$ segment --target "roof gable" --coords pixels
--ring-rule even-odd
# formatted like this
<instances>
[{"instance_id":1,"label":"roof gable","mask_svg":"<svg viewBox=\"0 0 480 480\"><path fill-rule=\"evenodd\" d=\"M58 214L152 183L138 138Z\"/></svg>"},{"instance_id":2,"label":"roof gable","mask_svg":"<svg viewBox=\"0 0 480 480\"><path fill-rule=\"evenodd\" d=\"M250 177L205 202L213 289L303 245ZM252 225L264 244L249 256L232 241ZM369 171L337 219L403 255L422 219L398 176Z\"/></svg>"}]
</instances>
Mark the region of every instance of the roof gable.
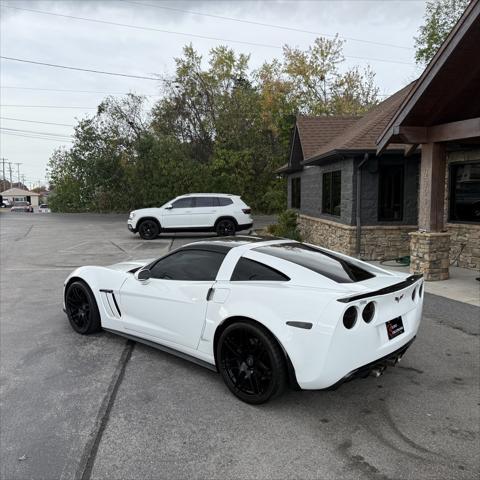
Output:
<instances>
[{"instance_id":1,"label":"roof gable","mask_svg":"<svg viewBox=\"0 0 480 480\"><path fill-rule=\"evenodd\" d=\"M391 119L400 105L404 100L408 93L413 87L415 82L412 82L373 108L366 114L355 122L347 129L317 150L311 155L305 159L305 163L309 163L318 159L340 151L376 150L376 139ZM390 145L390 149L398 149L398 146Z\"/></svg>"}]
</instances>

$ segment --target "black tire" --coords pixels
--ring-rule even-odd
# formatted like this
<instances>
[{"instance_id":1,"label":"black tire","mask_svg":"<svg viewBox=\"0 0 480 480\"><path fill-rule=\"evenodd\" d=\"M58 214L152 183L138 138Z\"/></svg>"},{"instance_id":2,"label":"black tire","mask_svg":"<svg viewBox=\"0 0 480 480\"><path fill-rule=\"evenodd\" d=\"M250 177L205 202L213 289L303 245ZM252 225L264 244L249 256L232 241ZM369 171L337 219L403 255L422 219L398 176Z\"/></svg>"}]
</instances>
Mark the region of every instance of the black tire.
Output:
<instances>
[{"instance_id":1,"label":"black tire","mask_svg":"<svg viewBox=\"0 0 480 480\"><path fill-rule=\"evenodd\" d=\"M283 352L274 337L266 330L252 322L240 321L230 325L222 332L217 345L217 363L224 381L231 392L241 400L250 404L262 404L281 394L287 384L287 375Z\"/></svg>"},{"instance_id":2,"label":"black tire","mask_svg":"<svg viewBox=\"0 0 480 480\"><path fill-rule=\"evenodd\" d=\"M96 300L91 290L85 282L78 280L69 284L65 296L65 303L67 316L72 327L76 332L84 335L94 333L101 330L101 320Z\"/></svg>"},{"instance_id":3,"label":"black tire","mask_svg":"<svg viewBox=\"0 0 480 480\"><path fill-rule=\"evenodd\" d=\"M160 230L158 223L153 220L148 219L141 221L138 230L140 237L145 240L151 240L159 236Z\"/></svg>"},{"instance_id":4,"label":"black tire","mask_svg":"<svg viewBox=\"0 0 480 480\"><path fill-rule=\"evenodd\" d=\"M226 218L228 219L222 219L218 220L215 226L215 229L218 236L230 236L235 235L236 229L236 223L231 219Z\"/></svg>"}]
</instances>

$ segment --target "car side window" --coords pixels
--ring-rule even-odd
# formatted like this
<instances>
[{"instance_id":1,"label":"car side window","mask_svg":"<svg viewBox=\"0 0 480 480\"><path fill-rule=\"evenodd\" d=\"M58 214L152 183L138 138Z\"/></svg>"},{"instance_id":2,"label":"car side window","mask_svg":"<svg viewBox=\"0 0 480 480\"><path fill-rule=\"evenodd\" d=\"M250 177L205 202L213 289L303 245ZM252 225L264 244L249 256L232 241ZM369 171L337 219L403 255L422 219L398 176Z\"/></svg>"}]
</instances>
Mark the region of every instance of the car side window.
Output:
<instances>
[{"instance_id":1,"label":"car side window","mask_svg":"<svg viewBox=\"0 0 480 480\"><path fill-rule=\"evenodd\" d=\"M225 254L203 250L181 250L157 261L150 269L152 278L172 280L211 281L215 280L219 269L224 259Z\"/></svg>"},{"instance_id":2,"label":"car side window","mask_svg":"<svg viewBox=\"0 0 480 480\"><path fill-rule=\"evenodd\" d=\"M195 197L195 207L199 208L202 207L213 207L217 206L216 198L214 197Z\"/></svg>"},{"instance_id":3,"label":"car side window","mask_svg":"<svg viewBox=\"0 0 480 480\"><path fill-rule=\"evenodd\" d=\"M194 205L194 201L193 197L188 197L184 198L181 198L172 203L172 207L173 209L180 208L192 208Z\"/></svg>"},{"instance_id":4,"label":"car side window","mask_svg":"<svg viewBox=\"0 0 480 480\"><path fill-rule=\"evenodd\" d=\"M287 281L291 279L282 273L262 263L242 257L238 262L233 272L230 281Z\"/></svg>"},{"instance_id":5,"label":"car side window","mask_svg":"<svg viewBox=\"0 0 480 480\"><path fill-rule=\"evenodd\" d=\"M233 200L229 198L223 197L218 197L219 206L225 206L233 204Z\"/></svg>"}]
</instances>

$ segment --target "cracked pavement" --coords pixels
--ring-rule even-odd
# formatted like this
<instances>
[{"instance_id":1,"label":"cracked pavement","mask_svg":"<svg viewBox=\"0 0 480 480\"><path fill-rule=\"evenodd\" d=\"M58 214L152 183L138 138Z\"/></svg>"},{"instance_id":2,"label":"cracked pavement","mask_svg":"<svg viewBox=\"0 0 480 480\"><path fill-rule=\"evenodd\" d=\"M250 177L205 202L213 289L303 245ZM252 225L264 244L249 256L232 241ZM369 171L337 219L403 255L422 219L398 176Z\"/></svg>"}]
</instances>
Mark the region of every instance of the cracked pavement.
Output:
<instances>
[{"instance_id":1,"label":"cracked pavement","mask_svg":"<svg viewBox=\"0 0 480 480\"><path fill-rule=\"evenodd\" d=\"M433 295L426 295L424 317L418 337L398 367L388 369L383 377L352 381L335 391L288 392L283 397L259 408L244 404L231 395L217 374L167 354L108 333L84 337L72 331L62 310L61 292L64 278L77 265L94 264L106 265L129 258L152 258L189 241L191 237L176 235L145 242L127 232L125 215L63 215L13 214L0 212L0 320L0 474L2 479L99 479L214 478L423 479L478 478L480 470L479 404L479 308ZM257 223L267 222L268 218L257 218Z\"/></svg>"}]
</instances>

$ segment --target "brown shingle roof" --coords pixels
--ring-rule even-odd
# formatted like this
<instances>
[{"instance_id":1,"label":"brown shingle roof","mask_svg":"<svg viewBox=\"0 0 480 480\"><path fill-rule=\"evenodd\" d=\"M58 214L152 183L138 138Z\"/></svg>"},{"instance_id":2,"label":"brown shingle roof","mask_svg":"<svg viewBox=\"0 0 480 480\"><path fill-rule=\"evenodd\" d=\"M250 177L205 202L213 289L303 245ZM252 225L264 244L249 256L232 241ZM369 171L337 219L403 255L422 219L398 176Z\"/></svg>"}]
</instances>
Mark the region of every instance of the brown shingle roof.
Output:
<instances>
[{"instance_id":1,"label":"brown shingle roof","mask_svg":"<svg viewBox=\"0 0 480 480\"><path fill-rule=\"evenodd\" d=\"M376 150L376 140L395 113L413 86L414 81L379 104L362 117L350 125L349 127L327 143L323 144L309 155L304 154L305 163L309 163L321 157L326 157L330 153L337 151L354 150ZM398 149L399 145L390 145L389 149ZM324 117L328 119L333 117Z\"/></svg>"},{"instance_id":2,"label":"brown shingle roof","mask_svg":"<svg viewBox=\"0 0 480 480\"><path fill-rule=\"evenodd\" d=\"M297 116L296 123L300 139L304 160L309 158L325 145L343 132L361 118L359 117L335 116L323 116L319 117L303 116Z\"/></svg>"}]
</instances>

